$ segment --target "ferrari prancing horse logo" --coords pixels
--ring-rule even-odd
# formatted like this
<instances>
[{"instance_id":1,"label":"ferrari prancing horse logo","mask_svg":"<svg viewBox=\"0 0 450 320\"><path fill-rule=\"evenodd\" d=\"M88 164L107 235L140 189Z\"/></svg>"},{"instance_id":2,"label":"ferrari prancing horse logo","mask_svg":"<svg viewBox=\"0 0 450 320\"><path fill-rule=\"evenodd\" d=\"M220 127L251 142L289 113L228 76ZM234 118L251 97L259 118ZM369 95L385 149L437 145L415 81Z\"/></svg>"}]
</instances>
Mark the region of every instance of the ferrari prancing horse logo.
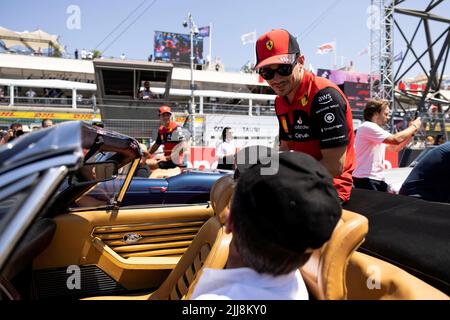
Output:
<instances>
[{"instance_id":1,"label":"ferrari prancing horse logo","mask_svg":"<svg viewBox=\"0 0 450 320\"><path fill-rule=\"evenodd\" d=\"M272 50L274 45L272 40L270 40L266 42L266 47L269 51Z\"/></svg>"}]
</instances>

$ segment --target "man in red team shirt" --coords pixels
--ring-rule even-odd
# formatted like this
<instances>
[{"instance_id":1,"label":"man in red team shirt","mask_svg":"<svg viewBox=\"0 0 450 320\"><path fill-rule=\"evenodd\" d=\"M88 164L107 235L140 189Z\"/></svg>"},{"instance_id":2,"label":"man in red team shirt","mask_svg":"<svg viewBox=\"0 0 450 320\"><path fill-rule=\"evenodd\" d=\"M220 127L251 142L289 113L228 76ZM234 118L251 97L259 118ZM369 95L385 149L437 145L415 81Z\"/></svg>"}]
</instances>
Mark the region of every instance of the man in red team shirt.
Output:
<instances>
[{"instance_id":1,"label":"man in red team shirt","mask_svg":"<svg viewBox=\"0 0 450 320\"><path fill-rule=\"evenodd\" d=\"M163 144L164 146L163 150L165 155L160 159L156 160L157 166L161 169L171 169L177 167L177 164L173 162L172 152L176 146L180 143L182 137L178 136L176 137L174 136L179 134L179 132L177 123L171 120L172 113L170 107L164 105L160 107L159 112L160 119L162 124L158 130L158 136L155 142L149 151L150 155L151 154L155 153L158 148ZM174 157L178 159L183 156L181 154ZM151 166L155 164L154 162L149 162Z\"/></svg>"},{"instance_id":2,"label":"man in red team shirt","mask_svg":"<svg viewBox=\"0 0 450 320\"><path fill-rule=\"evenodd\" d=\"M305 56L301 54L297 40L287 30L275 29L261 36L256 43L257 64L255 68L263 79L265 79L278 96L275 101L275 107L279 125L280 150L293 150L309 154L321 162L328 170L334 178L334 185L337 190L342 203L347 202L350 198L352 186L352 174L355 165L354 156L354 137L351 108L346 98L336 85L327 79L318 77L304 69Z\"/></svg>"}]
</instances>

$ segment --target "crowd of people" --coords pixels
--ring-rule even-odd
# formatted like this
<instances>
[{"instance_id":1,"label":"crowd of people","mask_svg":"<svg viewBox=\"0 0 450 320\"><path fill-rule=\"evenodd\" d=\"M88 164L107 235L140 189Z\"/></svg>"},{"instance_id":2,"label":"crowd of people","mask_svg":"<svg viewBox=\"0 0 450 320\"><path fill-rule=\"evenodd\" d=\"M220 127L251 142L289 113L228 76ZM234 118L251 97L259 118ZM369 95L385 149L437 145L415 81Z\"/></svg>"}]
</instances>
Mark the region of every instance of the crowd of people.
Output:
<instances>
[{"instance_id":1,"label":"crowd of people","mask_svg":"<svg viewBox=\"0 0 450 320\"><path fill-rule=\"evenodd\" d=\"M0 141L0 145L6 144L9 143L29 132L28 130L25 130L24 125L20 123L16 122L17 123L12 123L9 127L9 129L1 133ZM46 128L53 126L53 121L50 119L46 118L41 121L41 128L45 129Z\"/></svg>"},{"instance_id":2,"label":"crowd of people","mask_svg":"<svg viewBox=\"0 0 450 320\"><path fill-rule=\"evenodd\" d=\"M72 97L61 89L57 88L44 88L40 89L15 87L14 93L15 101L19 103L40 104L55 104L68 105L72 103L71 100ZM94 105L95 107L96 101L95 93L91 95L90 99L85 98L82 93L78 92L76 98L77 103L79 104ZM9 102L9 94L5 87L0 87L0 102Z\"/></svg>"}]
</instances>

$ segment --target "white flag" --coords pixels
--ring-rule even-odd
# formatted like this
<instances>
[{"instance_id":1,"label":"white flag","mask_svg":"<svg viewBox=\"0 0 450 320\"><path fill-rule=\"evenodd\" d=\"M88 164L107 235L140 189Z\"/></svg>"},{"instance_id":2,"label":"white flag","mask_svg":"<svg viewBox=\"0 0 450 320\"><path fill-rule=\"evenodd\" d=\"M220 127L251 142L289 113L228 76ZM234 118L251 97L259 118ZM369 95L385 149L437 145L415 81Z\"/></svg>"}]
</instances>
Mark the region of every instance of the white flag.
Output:
<instances>
[{"instance_id":1,"label":"white flag","mask_svg":"<svg viewBox=\"0 0 450 320\"><path fill-rule=\"evenodd\" d=\"M256 31L252 31L254 32L247 33L242 35L241 38L242 44L244 45L257 42L256 41Z\"/></svg>"},{"instance_id":2,"label":"white flag","mask_svg":"<svg viewBox=\"0 0 450 320\"><path fill-rule=\"evenodd\" d=\"M330 43L325 43L319 46L317 52L317 54L325 54L330 52L334 52L335 50L335 42L328 42Z\"/></svg>"}]
</instances>

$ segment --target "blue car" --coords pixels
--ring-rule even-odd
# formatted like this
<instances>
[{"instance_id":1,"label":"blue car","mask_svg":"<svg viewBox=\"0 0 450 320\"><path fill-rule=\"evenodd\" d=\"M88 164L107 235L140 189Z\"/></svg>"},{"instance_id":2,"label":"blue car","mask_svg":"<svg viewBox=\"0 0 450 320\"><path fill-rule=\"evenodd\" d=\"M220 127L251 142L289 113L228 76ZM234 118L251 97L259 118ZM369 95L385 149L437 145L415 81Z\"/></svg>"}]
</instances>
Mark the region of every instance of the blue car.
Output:
<instances>
[{"instance_id":1,"label":"blue car","mask_svg":"<svg viewBox=\"0 0 450 320\"><path fill-rule=\"evenodd\" d=\"M128 189L121 206L144 205L159 205L186 204L207 203L210 198L210 191L216 180L225 175L231 173L224 171L203 171L192 169L184 169L181 174L163 179L155 179L139 177L134 177Z\"/></svg>"}]
</instances>

